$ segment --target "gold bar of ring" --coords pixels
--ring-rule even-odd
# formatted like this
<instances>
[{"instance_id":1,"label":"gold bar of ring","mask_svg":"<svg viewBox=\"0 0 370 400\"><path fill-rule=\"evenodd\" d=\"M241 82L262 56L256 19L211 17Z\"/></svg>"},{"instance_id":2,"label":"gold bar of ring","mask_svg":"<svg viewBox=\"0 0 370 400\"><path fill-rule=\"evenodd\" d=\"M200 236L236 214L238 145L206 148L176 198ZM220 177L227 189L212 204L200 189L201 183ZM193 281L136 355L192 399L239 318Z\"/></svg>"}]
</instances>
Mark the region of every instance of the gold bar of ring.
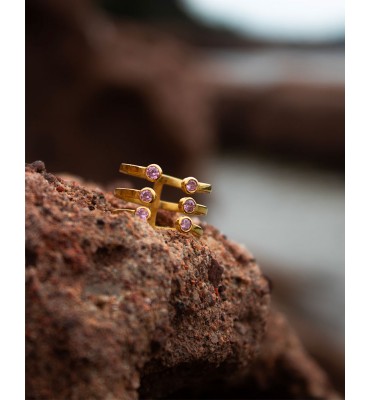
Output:
<instances>
[{"instance_id":1,"label":"gold bar of ring","mask_svg":"<svg viewBox=\"0 0 370 400\"><path fill-rule=\"evenodd\" d=\"M212 189L212 185L207 183L199 182L195 177L189 177L182 179L177 178L167 175L162 174L162 181L166 184L173 187L178 188L182 190L187 194L202 193L210 193Z\"/></svg>"},{"instance_id":2,"label":"gold bar of ring","mask_svg":"<svg viewBox=\"0 0 370 400\"><path fill-rule=\"evenodd\" d=\"M114 209L110 212L112 212L112 214L120 214L122 212L128 212L133 214L135 213L135 209Z\"/></svg>"},{"instance_id":3,"label":"gold bar of ring","mask_svg":"<svg viewBox=\"0 0 370 400\"><path fill-rule=\"evenodd\" d=\"M175 223L175 227L179 232L184 233L190 233L198 237L202 236L203 232L203 230L200 226L195 224L189 217L185 216L186 217L181 217L177 219Z\"/></svg>"},{"instance_id":4,"label":"gold bar of ring","mask_svg":"<svg viewBox=\"0 0 370 400\"><path fill-rule=\"evenodd\" d=\"M128 212L137 216L141 219L143 220L147 220L150 218L151 214L151 212L149 208L142 206L140 206L135 209L125 209L127 208L121 209L116 209L112 210L113 215L114 214L118 214L122 212Z\"/></svg>"},{"instance_id":5,"label":"gold bar of ring","mask_svg":"<svg viewBox=\"0 0 370 400\"><path fill-rule=\"evenodd\" d=\"M163 209L168 211L179 212L186 214L199 215L207 215L208 209L206 206L196 203L195 200L190 197L186 197L181 199L180 199L179 203L176 203L164 201L160 201L159 208Z\"/></svg>"},{"instance_id":6,"label":"gold bar of ring","mask_svg":"<svg viewBox=\"0 0 370 400\"><path fill-rule=\"evenodd\" d=\"M156 199L156 194L155 192L152 188L146 187L140 190L125 188L116 188L114 192L114 195L119 198L127 201L131 201L136 203L143 204L143 205L151 203Z\"/></svg>"},{"instance_id":7,"label":"gold bar of ring","mask_svg":"<svg viewBox=\"0 0 370 400\"><path fill-rule=\"evenodd\" d=\"M134 165L132 164L121 163L120 167L119 172L140 178L146 179L152 182L154 182L161 178L162 174L162 170L160 166L156 164L151 164L146 167Z\"/></svg>"}]
</instances>

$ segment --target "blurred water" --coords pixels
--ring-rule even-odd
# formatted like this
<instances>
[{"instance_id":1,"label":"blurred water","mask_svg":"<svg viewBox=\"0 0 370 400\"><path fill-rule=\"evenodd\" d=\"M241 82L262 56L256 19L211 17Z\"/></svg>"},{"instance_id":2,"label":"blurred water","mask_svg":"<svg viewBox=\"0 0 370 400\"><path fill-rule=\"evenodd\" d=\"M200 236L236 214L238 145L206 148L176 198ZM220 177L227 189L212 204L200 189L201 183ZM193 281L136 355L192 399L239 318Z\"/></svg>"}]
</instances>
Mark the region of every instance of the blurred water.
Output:
<instances>
[{"instance_id":1,"label":"blurred water","mask_svg":"<svg viewBox=\"0 0 370 400\"><path fill-rule=\"evenodd\" d=\"M318 321L322 321L333 329L343 330L344 322L344 178L336 173L319 171L272 163L253 158L247 159L229 156L214 160L209 171L209 180L213 185L213 201L206 221L218 226L229 238L245 245L252 252L264 269L277 265L283 272L300 277L304 284L301 291L301 300L306 312L313 314Z\"/></svg>"},{"instance_id":2,"label":"blurred water","mask_svg":"<svg viewBox=\"0 0 370 400\"><path fill-rule=\"evenodd\" d=\"M225 83L240 86L246 85L251 86L262 85L269 86L287 82L292 83L318 84L325 85L344 85L345 74L344 49L329 49L269 48L263 49L243 51L237 50L216 50L203 52L198 59L200 66L204 71L205 78L213 82Z\"/></svg>"}]
</instances>

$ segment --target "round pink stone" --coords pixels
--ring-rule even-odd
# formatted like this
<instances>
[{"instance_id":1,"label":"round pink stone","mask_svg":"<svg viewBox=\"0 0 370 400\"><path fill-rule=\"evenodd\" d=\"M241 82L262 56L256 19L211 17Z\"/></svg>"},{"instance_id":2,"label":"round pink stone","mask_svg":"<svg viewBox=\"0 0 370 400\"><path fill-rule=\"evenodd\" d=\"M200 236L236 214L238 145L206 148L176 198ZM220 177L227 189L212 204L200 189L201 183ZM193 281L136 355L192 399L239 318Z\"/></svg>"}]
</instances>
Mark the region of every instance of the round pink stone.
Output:
<instances>
[{"instance_id":1,"label":"round pink stone","mask_svg":"<svg viewBox=\"0 0 370 400\"><path fill-rule=\"evenodd\" d=\"M188 192L195 192L197 189L198 184L196 180L194 179L190 179L186 184L186 188Z\"/></svg>"},{"instance_id":2,"label":"round pink stone","mask_svg":"<svg viewBox=\"0 0 370 400\"><path fill-rule=\"evenodd\" d=\"M160 176L160 171L156 166L152 165L147 167L145 172L147 177L152 180L157 180Z\"/></svg>"},{"instance_id":3,"label":"round pink stone","mask_svg":"<svg viewBox=\"0 0 370 400\"><path fill-rule=\"evenodd\" d=\"M149 216L149 210L147 208L143 207L140 207L136 209L135 214L137 216L141 219L143 220L147 220Z\"/></svg>"},{"instance_id":4,"label":"round pink stone","mask_svg":"<svg viewBox=\"0 0 370 400\"><path fill-rule=\"evenodd\" d=\"M140 197L141 201L146 202L144 203L149 203L153 201L153 195L151 191L147 189L143 189L145 190L141 190L139 197Z\"/></svg>"},{"instance_id":5,"label":"round pink stone","mask_svg":"<svg viewBox=\"0 0 370 400\"><path fill-rule=\"evenodd\" d=\"M188 199L184 202L183 207L185 212L188 213L193 213L195 209L196 205L196 202L192 199Z\"/></svg>"},{"instance_id":6,"label":"round pink stone","mask_svg":"<svg viewBox=\"0 0 370 400\"><path fill-rule=\"evenodd\" d=\"M186 232L189 231L192 225L192 222L190 218L183 218L181 221L180 225L181 229L181 230Z\"/></svg>"}]
</instances>

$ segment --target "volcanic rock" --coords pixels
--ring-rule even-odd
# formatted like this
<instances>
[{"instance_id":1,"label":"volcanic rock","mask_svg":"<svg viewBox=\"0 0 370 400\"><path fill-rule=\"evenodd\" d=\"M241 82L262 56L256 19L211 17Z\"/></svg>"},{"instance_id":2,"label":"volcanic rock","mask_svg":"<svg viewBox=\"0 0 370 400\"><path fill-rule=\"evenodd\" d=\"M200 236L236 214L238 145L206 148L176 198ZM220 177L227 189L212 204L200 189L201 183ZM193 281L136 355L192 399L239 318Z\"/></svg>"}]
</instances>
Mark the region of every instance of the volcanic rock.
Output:
<instances>
[{"instance_id":1,"label":"volcanic rock","mask_svg":"<svg viewBox=\"0 0 370 400\"><path fill-rule=\"evenodd\" d=\"M97 187L63 179L47 172L41 161L26 166L26 398L31 399L121 399L186 397L199 390L206 396L218 387L220 392L242 389L242 398L261 395L271 389L295 398L334 398L325 373L305 354L298 340L281 319L270 315L270 286L253 257L247 250L228 240L214 227L200 222L205 232L201 239L170 230L157 230L130 213L112 214L113 208L122 208L126 203ZM171 222L175 216L164 212L159 215L163 225Z\"/></svg>"}]
</instances>

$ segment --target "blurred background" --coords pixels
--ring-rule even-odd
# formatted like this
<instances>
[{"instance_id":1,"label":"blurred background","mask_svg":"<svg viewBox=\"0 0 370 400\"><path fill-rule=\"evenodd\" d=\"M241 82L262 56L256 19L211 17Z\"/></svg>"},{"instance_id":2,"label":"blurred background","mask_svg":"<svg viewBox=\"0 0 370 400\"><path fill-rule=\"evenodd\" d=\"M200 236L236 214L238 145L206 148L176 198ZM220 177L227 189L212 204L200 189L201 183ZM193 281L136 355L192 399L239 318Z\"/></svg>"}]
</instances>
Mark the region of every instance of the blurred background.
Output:
<instances>
[{"instance_id":1,"label":"blurred background","mask_svg":"<svg viewBox=\"0 0 370 400\"><path fill-rule=\"evenodd\" d=\"M193 175L214 185L212 197L198 198L211 208L206 221L215 225L231 239L244 244L254 253L264 272L272 280L274 305L285 312L309 351L328 372L339 390L344 390L344 1L334 0L186 0L158 1L142 0L131 2L116 0L26 0L26 161L44 160L48 171L76 175L112 188L119 180L118 168L121 162L140 164L158 163L166 173L182 177Z\"/></svg>"}]
</instances>

